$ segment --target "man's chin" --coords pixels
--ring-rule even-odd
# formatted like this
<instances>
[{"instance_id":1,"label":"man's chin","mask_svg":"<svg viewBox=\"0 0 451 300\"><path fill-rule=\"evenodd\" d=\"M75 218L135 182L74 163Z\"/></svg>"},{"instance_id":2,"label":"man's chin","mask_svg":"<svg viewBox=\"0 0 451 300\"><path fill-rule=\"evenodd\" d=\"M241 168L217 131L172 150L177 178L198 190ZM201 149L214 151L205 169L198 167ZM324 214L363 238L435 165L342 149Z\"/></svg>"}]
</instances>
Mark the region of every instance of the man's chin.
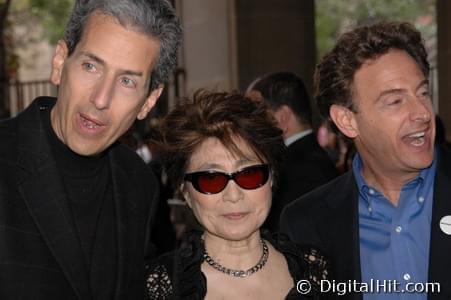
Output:
<instances>
[{"instance_id":1,"label":"man's chin","mask_svg":"<svg viewBox=\"0 0 451 300\"><path fill-rule=\"evenodd\" d=\"M421 158L414 159L410 161L409 165L411 165L415 170L419 170L420 171L427 168L431 166L433 161L433 155L430 156Z\"/></svg>"},{"instance_id":2,"label":"man's chin","mask_svg":"<svg viewBox=\"0 0 451 300\"><path fill-rule=\"evenodd\" d=\"M100 154L104 151L104 148L92 147L82 147L79 145L71 145L70 142L68 146L71 151L81 156L91 157L96 156Z\"/></svg>"}]
</instances>

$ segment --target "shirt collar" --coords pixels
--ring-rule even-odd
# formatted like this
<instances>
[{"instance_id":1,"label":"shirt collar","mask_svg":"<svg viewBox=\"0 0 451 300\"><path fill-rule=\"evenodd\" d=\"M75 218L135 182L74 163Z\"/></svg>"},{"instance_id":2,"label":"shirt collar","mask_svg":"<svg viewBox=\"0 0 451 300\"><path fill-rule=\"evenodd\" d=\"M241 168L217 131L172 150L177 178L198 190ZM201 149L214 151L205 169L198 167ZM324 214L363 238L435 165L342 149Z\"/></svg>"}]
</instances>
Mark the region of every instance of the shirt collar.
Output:
<instances>
[{"instance_id":1,"label":"shirt collar","mask_svg":"<svg viewBox=\"0 0 451 300\"><path fill-rule=\"evenodd\" d=\"M359 192L361 195L365 195L369 190L370 188L363 177L361 173L363 162L358 152L353 159L352 168L355 177ZM436 169L437 162L436 156L437 158L437 151L434 151L434 158L432 163L430 167L421 170L418 176L414 179L404 185L403 188L408 185L417 182L422 183L431 184L431 180L433 181L435 176L434 176ZM366 196L362 198L368 201Z\"/></svg>"},{"instance_id":2,"label":"shirt collar","mask_svg":"<svg viewBox=\"0 0 451 300\"><path fill-rule=\"evenodd\" d=\"M361 174L362 167L363 163L359 154L357 153L356 153L353 160L352 164L352 168L356 181L358 188L360 194L364 196L363 198L366 199L366 192L367 192L369 188L365 180Z\"/></svg>"},{"instance_id":3,"label":"shirt collar","mask_svg":"<svg viewBox=\"0 0 451 300\"><path fill-rule=\"evenodd\" d=\"M305 136L313 132L312 128L307 130L305 130L292 135L286 139L284 141L286 146L288 146L290 145L299 139L300 139Z\"/></svg>"}]
</instances>

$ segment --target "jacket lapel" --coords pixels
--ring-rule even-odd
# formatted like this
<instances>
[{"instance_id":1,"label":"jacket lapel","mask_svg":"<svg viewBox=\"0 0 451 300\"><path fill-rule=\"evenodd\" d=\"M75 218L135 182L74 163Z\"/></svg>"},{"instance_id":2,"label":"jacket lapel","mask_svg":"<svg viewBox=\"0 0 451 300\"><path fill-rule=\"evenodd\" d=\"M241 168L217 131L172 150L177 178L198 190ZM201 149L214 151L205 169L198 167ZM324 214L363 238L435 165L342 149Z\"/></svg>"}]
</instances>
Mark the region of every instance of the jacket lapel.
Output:
<instances>
[{"instance_id":1,"label":"jacket lapel","mask_svg":"<svg viewBox=\"0 0 451 300\"><path fill-rule=\"evenodd\" d=\"M136 253L130 253L137 246L132 242L138 240L136 236L142 228L137 228L136 224L140 224L138 211L139 207L135 204L136 199L140 199L144 196L138 192L142 190L131 178L137 178L128 173L130 170L125 169L128 163L120 161L121 157L119 150L113 150L110 154L110 163L112 175L113 193L113 199L115 207L118 254L117 266L118 270L117 274L116 299L120 299L127 289L129 285L130 273L134 271L130 269L134 264L129 262Z\"/></svg>"},{"instance_id":2,"label":"jacket lapel","mask_svg":"<svg viewBox=\"0 0 451 300\"><path fill-rule=\"evenodd\" d=\"M440 228L439 223L443 216L451 216L451 153L447 151L439 151L437 170L434 186L434 195L433 210L431 222L430 252L429 257L429 282L441 282L441 293L429 293L429 299L451 299L451 277L449 273L451 269L451 260L450 256L451 246L451 236L444 233Z\"/></svg>"},{"instance_id":3,"label":"jacket lapel","mask_svg":"<svg viewBox=\"0 0 451 300\"><path fill-rule=\"evenodd\" d=\"M331 254L333 275L338 282L347 282L351 280L361 281L360 262L360 248L359 235L358 212L358 192L355 180L352 172L347 172L342 180L335 182L341 186L334 187L335 192L326 199L329 208L324 221L319 223L318 228L318 232L325 248L326 254ZM351 299L361 299L361 294L349 294L344 298Z\"/></svg>"},{"instance_id":4,"label":"jacket lapel","mask_svg":"<svg viewBox=\"0 0 451 300\"><path fill-rule=\"evenodd\" d=\"M116 300L124 299L126 293L131 289L139 289L140 284L144 288L145 281L144 272L144 259L146 247L146 241L150 235L148 234L151 229L151 225L149 222L153 215L158 203L156 197L158 196L156 182L150 178L139 168L135 168L136 164L130 163L129 150L125 152L123 148L113 146L109 156L111 169L116 220L116 226L118 250L118 259L117 264L118 268L116 284ZM136 283L136 279L142 279L142 281ZM143 212L143 209L149 211ZM141 269L137 270L141 265Z\"/></svg>"},{"instance_id":5,"label":"jacket lapel","mask_svg":"<svg viewBox=\"0 0 451 300\"><path fill-rule=\"evenodd\" d=\"M332 259L334 274L337 281L344 282L355 279L357 282L361 282L358 210L358 192L353 174L350 172L343 176L348 177L339 183L341 187L336 187L334 194L327 199L330 209L325 221L320 223L318 230L327 252L333 254ZM440 151L436 177L435 181L433 211L431 225L431 235L429 261L429 277L428 282L440 282L441 293L430 293L427 299L451 299L451 278L448 273L451 268L451 259L449 255L451 248L451 236L444 233L440 228L439 223L442 217L451 215L451 153L447 151ZM344 298L351 299L362 299L360 294L349 294Z\"/></svg>"},{"instance_id":6,"label":"jacket lapel","mask_svg":"<svg viewBox=\"0 0 451 300\"><path fill-rule=\"evenodd\" d=\"M33 103L30 108L19 117L18 134L18 165L21 171L16 174L16 179L19 191L44 240L60 266L67 279L80 299L91 299L90 287L81 247L74 229L73 219L67 201L62 182L60 177L48 143L46 133L42 127L40 119L44 111L51 108L52 104L39 104L39 100ZM43 98L44 102L50 99Z\"/></svg>"}]
</instances>

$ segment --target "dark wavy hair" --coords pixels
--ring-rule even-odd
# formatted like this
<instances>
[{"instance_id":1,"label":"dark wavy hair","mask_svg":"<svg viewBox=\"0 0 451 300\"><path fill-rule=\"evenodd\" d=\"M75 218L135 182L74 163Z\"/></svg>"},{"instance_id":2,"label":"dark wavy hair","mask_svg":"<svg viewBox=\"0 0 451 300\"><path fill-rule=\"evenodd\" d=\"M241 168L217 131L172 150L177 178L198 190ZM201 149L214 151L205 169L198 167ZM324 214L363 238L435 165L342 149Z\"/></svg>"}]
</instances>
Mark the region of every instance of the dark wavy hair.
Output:
<instances>
[{"instance_id":1,"label":"dark wavy hair","mask_svg":"<svg viewBox=\"0 0 451 300\"><path fill-rule=\"evenodd\" d=\"M259 91L268 104L272 109L276 110L286 104L295 114L301 123L312 124L312 112L310 103L310 99L303 81L298 76L291 72L277 72L269 74L258 80L252 88L252 90Z\"/></svg>"},{"instance_id":2,"label":"dark wavy hair","mask_svg":"<svg viewBox=\"0 0 451 300\"><path fill-rule=\"evenodd\" d=\"M268 163L271 168L275 187L278 173L279 165L282 160L285 147L282 136L282 132L276 125L275 120L264 103L257 103L238 93L231 93L209 92L205 90L198 90L192 98L185 98L180 100L160 124L160 135L156 141L162 156L163 163L169 179L176 191L181 186L190 157L201 143L209 137L214 137L220 140L225 147L238 156L245 156L236 144L236 138L241 139L248 144L262 162Z\"/></svg>"},{"instance_id":3,"label":"dark wavy hair","mask_svg":"<svg viewBox=\"0 0 451 300\"><path fill-rule=\"evenodd\" d=\"M335 46L329 53L325 55L317 66L314 77L315 98L321 115L329 121L329 125L337 132L337 128L330 119L329 114L330 107L334 104L341 105L355 111L352 100L352 86L355 72L368 60L373 60L385 54L392 49L396 49L404 51L410 55L418 65L426 78L429 78L429 64L427 60L427 53L420 33L413 25L403 22L381 22L370 26L363 26L342 35L338 40Z\"/></svg>"},{"instance_id":4,"label":"dark wavy hair","mask_svg":"<svg viewBox=\"0 0 451 300\"><path fill-rule=\"evenodd\" d=\"M181 43L182 30L180 22L171 5L167 0L76 0L73 9L66 26L64 39L68 47L69 55L72 54L81 38L85 27L90 16L94 13L99 13L114 17L124 26L130 26L143 33L159 41L160 45L160 51L158 61L152 72L151 81L149 89L149 93L163 83L167 81L177 62L177 53Z\"/></svg>"}]
</instances>

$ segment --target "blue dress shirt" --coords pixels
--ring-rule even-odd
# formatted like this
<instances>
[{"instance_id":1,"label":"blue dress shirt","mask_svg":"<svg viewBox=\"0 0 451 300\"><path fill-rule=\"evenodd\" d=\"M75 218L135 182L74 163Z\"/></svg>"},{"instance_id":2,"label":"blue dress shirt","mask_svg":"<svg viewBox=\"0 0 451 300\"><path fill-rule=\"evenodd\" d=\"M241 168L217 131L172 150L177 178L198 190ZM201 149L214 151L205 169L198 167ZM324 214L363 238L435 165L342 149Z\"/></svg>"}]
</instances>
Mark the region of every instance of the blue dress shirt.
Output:
<instances>
[{"instance_id":1,"label":"blue dress shirt","mask_svg":"<svg viewBox=\"0 0 451 300\"><path fill-rule=\"evenodd\" d=\"M395 289L399 291L406 288L406 284L411 283L408 288L412 288L412 283L426 283L428 278L428 270L430 235L433 195L433 189L436 167L436 158L429 168L422 170L416 178L405 184L402 188L397 206L393 205L383 194L367 184L361 174L362 164L361 157L357 154L353 161L353 168L359 191L359 222L360 254L362 282L377 282L380 287L378 292L365 293L363 297L365 300L372 299L405 299L426 300L428 296L424 293L399 293L393 292ZM391 285L392 292L383 292L391 290L385 286Z\"/></svg>"}]
</instances>

